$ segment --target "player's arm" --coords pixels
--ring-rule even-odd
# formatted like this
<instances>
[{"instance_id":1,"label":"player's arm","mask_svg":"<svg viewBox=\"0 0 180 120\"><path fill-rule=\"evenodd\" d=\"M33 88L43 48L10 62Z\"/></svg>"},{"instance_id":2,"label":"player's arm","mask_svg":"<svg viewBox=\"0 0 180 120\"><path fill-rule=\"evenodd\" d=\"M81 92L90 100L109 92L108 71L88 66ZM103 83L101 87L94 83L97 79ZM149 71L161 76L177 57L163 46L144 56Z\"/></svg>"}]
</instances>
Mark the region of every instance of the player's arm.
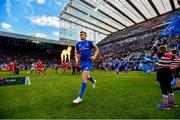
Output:
<instances>
[{"instance_id":1,"label":"player's arm","mask_svg":"<svg viewBox=\"0 0 180 120\"><path fill-rule=\"evenodd\" d=\"M79 52L75 47L75 57L79 60L80 60L80 56Z\"/></svg>"},{"instance_id":2,"label":"player's arm","mask_svg":"<svg viewBox=\"0 0 180 120\"><path fill-rule=\"evenodd\" d=\"M92 60L95 60L99 52L99 50L97 46L95 44L93 48L94 50L95 51L93 57L92 55Z\"/></svg>"}]
</instances>

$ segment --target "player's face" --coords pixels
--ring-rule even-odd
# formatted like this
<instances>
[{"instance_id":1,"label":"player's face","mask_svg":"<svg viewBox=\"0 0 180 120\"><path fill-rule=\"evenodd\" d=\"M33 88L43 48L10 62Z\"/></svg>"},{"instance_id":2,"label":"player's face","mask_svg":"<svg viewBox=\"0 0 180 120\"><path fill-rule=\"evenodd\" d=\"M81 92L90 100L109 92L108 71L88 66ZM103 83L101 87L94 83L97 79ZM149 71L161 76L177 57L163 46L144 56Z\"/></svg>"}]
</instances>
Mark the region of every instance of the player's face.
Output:
<instances>
[{"instance_id":1,"label":"player's face","mask_svg":"<svg viewBox=\"0 0 180 120\"><path fill-rule=\"evenodd\" d=\"M86 34L84 33L80 33L80 38L81 40L85 40L86 38Z\"/></svg>"}]
</instances>

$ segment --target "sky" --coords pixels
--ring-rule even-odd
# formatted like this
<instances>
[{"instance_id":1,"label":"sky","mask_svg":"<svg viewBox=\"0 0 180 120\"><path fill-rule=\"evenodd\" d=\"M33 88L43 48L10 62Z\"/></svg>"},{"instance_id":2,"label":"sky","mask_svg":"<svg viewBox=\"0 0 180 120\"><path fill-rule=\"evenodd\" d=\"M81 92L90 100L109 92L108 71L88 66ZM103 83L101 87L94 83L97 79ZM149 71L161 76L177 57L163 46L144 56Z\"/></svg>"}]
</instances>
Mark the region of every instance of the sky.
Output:
<instances>
[{"instance_id":1,"label":"sky","mask_svg":"<svg viewBox=\"0 0 180 120\"><path fill-rule=\"evenodd\" d=\"M58 19L59 14L63 9L66 4L67 4L68 0L0 0L0 31L9 32L27 35L39 37L41 37L54 40L59 40L59 29L60 31L59 24L59 17Z\"/></svg>"}]
</instances>

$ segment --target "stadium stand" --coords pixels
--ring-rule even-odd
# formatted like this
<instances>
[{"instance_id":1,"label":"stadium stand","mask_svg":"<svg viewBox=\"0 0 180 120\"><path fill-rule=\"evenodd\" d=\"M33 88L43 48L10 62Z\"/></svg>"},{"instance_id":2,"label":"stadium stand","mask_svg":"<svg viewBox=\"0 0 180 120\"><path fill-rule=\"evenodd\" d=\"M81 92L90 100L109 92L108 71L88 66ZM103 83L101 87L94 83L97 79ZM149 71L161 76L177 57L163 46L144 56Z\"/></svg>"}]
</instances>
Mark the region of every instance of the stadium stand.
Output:
<instances>
[{"instance_id":1,"label":"stadium stand","mask_svg":"<svg viewBox=\"0 0 180 120\"><path fill-rule=\"evenodd\" d=\"M160 35L162 32L168 25L172 19L179 15L180 11L179 9L175 11L167 14L162 15L153 19L146 21L123 30L119 31L108 36L98 44L100 51L99 59L96 61L95 66L99 66L101 67L103 62L99 62L102 61L104 61L108 59L113 60L111 59L115 56L117 56L121 59L122 58L127 58L127 56L129 60L140 60L143 58L145 51L149 51L152 47L155 40L160 40L161 42L166 41L171 38L161 38ZM178 35L177 37L173 39L178 43L180 43L180 40Z\"/></svg>"},{"instance_id":2,"label":"stadium stand","mask_svg":"<svg viewBox=\"0 0 180 120\"><path fill-rule=\"evenodd\" d=\"M50 67L53 64L60 64L61 59L60 56L62 50L67 48L67 45L64 45L63 42L59 43L56 41L40 38L33 37L29 36L21 35L12 33L0 32L0 54L1 52L0 59L0 66L4 66L8 65L10 61L17 61L18 65L19 63L20 70L25 69L25 67L28 67L29 68L30 66L34 61L41 60L45 63L46 67Z\"/></svg>"},{"instance_id":3,"label":"stadium stand","mask_svg":"<svg viewBox=\"0 0 180 120\"><path fill-rule=\"evenodd\" d=\"M180 12L180 10L178 10L171 13L163 15L154 19L139 24L128 28L124 30L120 31L110 35L100 42L98 45L100 49L101 53L101 55L108 54L113 52L115 54L121 54L129 52L143 52L143 50L150 50L153 44L153 41L159 39L161 32L166 28L170 21L171 20Z\"/></svg>"}]
</instances>

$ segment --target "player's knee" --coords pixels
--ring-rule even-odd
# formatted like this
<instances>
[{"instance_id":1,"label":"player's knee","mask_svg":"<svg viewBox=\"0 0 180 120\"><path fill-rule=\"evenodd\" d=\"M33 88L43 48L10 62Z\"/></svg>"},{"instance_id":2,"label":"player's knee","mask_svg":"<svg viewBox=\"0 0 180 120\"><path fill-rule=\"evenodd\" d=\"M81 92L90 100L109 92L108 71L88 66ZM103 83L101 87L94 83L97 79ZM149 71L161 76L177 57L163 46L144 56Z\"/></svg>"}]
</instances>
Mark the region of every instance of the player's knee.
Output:
<instances>
[{"instance_id":1,"label":"player's knee","mask_svg":"<svg viewBox=\"0 0 180 120\"><path fill-rule=\"evenodd\" d=\"M82 80L86 80L88 77L89 76L83 75L82 78Z\"/></svg>"},{"instance_id":2,"label":"player's knee","mask_svg":"<svg viewBox=\"0 0 180 120\"><path fill-rule=\"evenodd\" d=\"M87 79L91 78L90 77L90 75L88 75Z\"/></svg>"},{"instance_id":3,"label":"player's knee","mask_svg":"<svg viewBox=\"0 0 180 120\"><path fill-rule=\"evenodd\" d=\"M87 79L82 79L82 82L87 82Z\"/></svg>"}]
</instances>

